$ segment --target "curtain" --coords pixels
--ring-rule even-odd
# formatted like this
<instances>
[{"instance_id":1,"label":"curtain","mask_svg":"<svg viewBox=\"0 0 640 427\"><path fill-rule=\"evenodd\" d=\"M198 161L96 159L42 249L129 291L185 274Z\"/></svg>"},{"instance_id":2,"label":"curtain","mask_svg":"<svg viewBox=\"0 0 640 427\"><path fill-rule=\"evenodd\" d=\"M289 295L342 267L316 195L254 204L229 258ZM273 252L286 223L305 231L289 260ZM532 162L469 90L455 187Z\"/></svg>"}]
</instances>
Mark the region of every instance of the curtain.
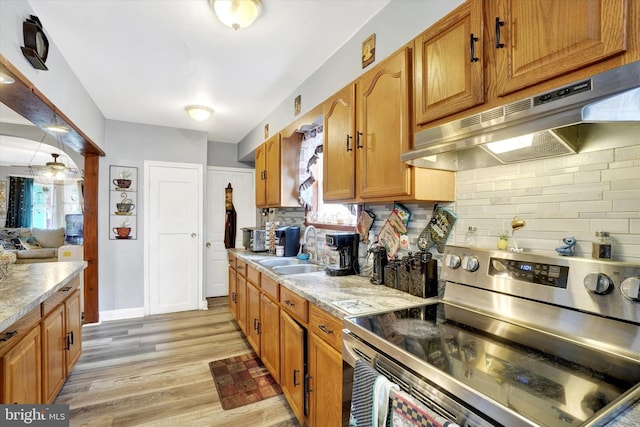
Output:
<instances>
[{"instance_id":1,"label":"curtain","mask_svg":"<svg viewBox=\"0 0 640 427\"><path fill-rule=\"evenodd\" d=\"M33 184L34 180L32 178L14 177L10 177L10 183L6 227L11 228L23 227L28 229L32 224L32 217L33 205L32 201L33 189Z\"/></svg>"}]
</instances>

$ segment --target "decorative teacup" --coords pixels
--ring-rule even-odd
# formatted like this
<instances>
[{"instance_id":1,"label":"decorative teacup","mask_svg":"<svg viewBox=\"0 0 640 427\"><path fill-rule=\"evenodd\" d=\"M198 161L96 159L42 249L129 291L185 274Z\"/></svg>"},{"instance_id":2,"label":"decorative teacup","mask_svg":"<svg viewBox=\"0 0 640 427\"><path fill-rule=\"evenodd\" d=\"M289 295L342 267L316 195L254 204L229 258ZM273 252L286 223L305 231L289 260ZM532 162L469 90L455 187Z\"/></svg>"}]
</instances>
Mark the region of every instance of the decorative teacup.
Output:
<instances>
[{"instance_id":1,"label":"decorative teacup","mask_svg":"<svg viewBox=\"0 0 640 427\"><path fill-rule=\"evenodd\" d=\"M113 183L117 188L124 189L129 188L132 182L132 180L130 179L113 179Z\"/></svg>"},{"instance_id":2,"label":"decorative teacup","mask_svg":"<svg viewBox=\"0 0 640 427\"><path fill-rule=\"evenodd\" d=\"M131 227L115 227L111 230L119 237L122 238L126 238L130 235L131 229Z\"/></svg>"},{"instance_id":3,"label":"decorative teacup","mask_svg":"<svg viewBox=\"0 0 640 427\"><path fill-rule=\"evenodd\" d=\"M131 203L117 203L116 206L118 211L121 212L129 212L131 211L135 208L135 204Z\"/></svg>"}]
</instances>

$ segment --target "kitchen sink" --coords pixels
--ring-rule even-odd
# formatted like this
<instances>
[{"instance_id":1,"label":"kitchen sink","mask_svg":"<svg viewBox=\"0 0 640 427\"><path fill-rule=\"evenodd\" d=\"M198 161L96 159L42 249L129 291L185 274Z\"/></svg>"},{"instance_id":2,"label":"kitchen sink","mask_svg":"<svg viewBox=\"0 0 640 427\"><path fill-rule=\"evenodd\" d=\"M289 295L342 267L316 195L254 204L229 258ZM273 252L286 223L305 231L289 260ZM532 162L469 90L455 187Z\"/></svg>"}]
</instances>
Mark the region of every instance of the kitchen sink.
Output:
<instances>
[{"instance_id":1,"label":"kitchen sink","mask_svg":"<svg viewBox=\"0 0 640 427\"><path fill-rule=\"evenodd\" d=\"M266 267L288 266L291 265L307 265L310 263L305 260L301 260L297 258L277 258L273 259L266 259L257 262Z\"/></svg>"},{"instance_id":2,"label":"kitchen sink","mask_svg":"<svg viewBox=\"0 0 640 427\"><path fill-rule=\"evenodd\" d=\"M307 263L300 263L296 264L275 266L271 268L272 271L280 275L288 275L293 274L308 273L320 271L323 269L320 265Z\"/></svg>"}]
</instances>

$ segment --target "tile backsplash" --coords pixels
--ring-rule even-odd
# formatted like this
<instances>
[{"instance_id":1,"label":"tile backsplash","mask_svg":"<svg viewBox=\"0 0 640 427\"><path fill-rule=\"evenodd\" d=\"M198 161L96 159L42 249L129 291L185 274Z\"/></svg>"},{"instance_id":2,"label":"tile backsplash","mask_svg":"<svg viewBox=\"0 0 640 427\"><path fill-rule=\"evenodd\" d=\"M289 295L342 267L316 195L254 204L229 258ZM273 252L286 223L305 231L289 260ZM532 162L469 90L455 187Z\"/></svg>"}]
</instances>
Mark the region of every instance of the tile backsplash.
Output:
<instances>
[{"instance_id":1,"label":"tile backsplash","mask_svg":"<svg viewBox=\"0 0 640 427\"><path fill-rule=\"evenodd\" d=\"M526 221L526 227L516 232L518 246L532 251L556 255L555 247L561 246L563 237L572 236L577 239L575 256L591 257L591 243L597 231L608 231L611 235L614 259L638 263L640 258L640 145L629 147L586 153L461 172L456 175L456 198L455 209L459 216L455 232L455 242L463 244L468 226L477 227L476 240L478 246L495 247L499 234L507 232L511 235L511 219L516 215Z\"/></svg>"},{"instance_id":2,"label":"tile backsplash","mask_svg":"<svg viewBox=\"0 0 640 427\"><path fill-rule=\"evenodd\" d=\"M640 145L466 171L456 172L456 202L440 204L455 211L459 217L447 243L464 245L466 232L469 226L476 227L476 246L495 248L500 234L509 234L509 245L513 246L511 219L517 215L526 222L526 227L516 232L518 246L527 251L555 255L555 247L561 246L563 237L572 236L577 239L575 256L591 257L591 243L597 231L610 231L614 259L640 263ZM433 203L403 203L413 214L409 225L410 251L417 251L416 239L432 217ZM276 218L283 224L303 224L305 211L297 209L276 209L270 219ZM377 235L393 208L393 203L364 206L376 215L372 229ZM324 230L319 231L322 239Z\"/></svg>"}]
</instances>

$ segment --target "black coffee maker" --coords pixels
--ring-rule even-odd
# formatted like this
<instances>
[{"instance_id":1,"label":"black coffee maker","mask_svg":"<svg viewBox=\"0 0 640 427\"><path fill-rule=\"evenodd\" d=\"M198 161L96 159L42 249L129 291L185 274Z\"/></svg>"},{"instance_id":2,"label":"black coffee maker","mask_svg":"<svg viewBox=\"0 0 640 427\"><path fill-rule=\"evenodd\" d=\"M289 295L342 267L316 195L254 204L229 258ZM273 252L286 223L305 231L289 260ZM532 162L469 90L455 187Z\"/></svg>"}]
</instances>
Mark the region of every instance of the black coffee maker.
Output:
<instances>
[{"instance_id":1,"label":"black coffee maker","mask_svg":"<svg viewBox=\"0 0 640 427\"><path fill-rule=\"evenodd\" d=\"M275 234L277 245L284 246L284 257L290 257L297 256L299 251L300 239L300 226L283 226L285 227L280 227L275 230Z\"/></svg>"},{"instance_id":2,"label":"black coffee maker","mask_svg":"<svg viewBox=\"0 0 640 427\"><path fill-rule=\"evenodd\" d=\"M326 245L338 253L337 261L328 265L325 271L327 275L336 276L340 276L358 274L359 272L358 256L359 234L355 233L326 233Z\"/></svg>"}]
</instances>

